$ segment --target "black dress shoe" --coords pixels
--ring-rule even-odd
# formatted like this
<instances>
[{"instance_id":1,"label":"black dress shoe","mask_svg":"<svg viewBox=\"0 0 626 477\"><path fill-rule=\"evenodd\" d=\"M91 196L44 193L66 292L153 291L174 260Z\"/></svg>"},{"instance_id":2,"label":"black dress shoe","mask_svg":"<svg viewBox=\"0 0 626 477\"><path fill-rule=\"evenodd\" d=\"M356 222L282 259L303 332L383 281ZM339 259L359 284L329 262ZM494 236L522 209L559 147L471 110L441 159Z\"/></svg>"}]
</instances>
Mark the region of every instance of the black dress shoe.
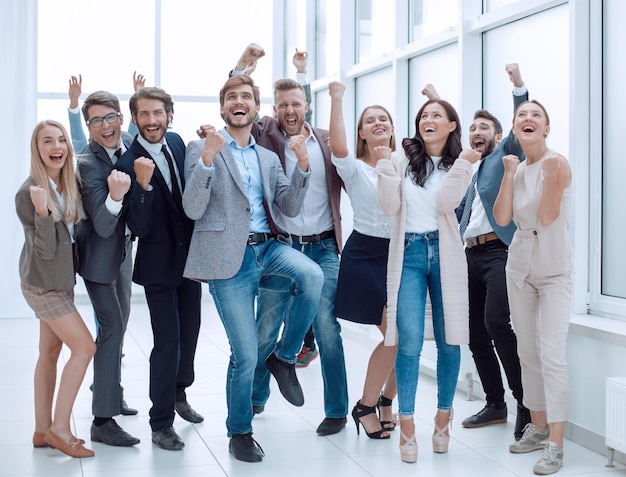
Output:
<instances>
[{"instance_id":1,"label":"black dress shoe","mask_svg":"<svg viewBox=\"0 0 626 477\"><path fill-rule=\"evenodd\" d=\"M229 451L236 459L247 462L260 462L265 455L263 450L253 437L251 432L246 434L235 434L230 438L229 447Z\"/></svg>"},{"instance_id":2,"label":"black dress shoe","mask_svg":"<svg viewBox=\"0 0 626 477\"><path fill-rule=\"evenodd\" d=\"M500 409L496 407L494 403L487 403L483 409L477 413L467 418L462 422L462 426L466 428L477 428L494 424L507 423L507 409L506 404Z\"/></svg>"},{"instance_id":3,"label":"black dress shoe","mask_svg":"<svg viewBox=\"0 0 626 477\"><path fill-rule=\"evenodd\" d=\"M91 428L91 442L97 442L112 446L130 447L140 443L140 439L132 436L125 431L116 423L114 419L111 419L99 427L92 423Z\"/></svg>"},{"instance_id":4,"label":"black dress shoe","mask_svg":"<svg viewBox=\"0 0 626 477\"><path fill-rule=\"evenodd\" d=\"M316 431L318 435L323 436L335 434L339 432L345 428L347 420L346 417L340 418L332 418L326 417L321 423L318 427Z\"/></svg>"},{"instance_id":5,"label":"black dress shoe","mask_svg":"<svg viewBox=\"0 0 626 477\"><path fill-rule=\"evenodd\" d=\"M514 435L516 441L520 440L523 434L525 428L527 424L531 422L531 417L529 409L522 405L518 404L517 407L517 414Z\"/></svg>"},{"instance_id":6,"label":"black dress shoe","mask_svg":"<svg viewBox=\"0 0 626 477\"><path fill-rule=\"evenodd\" d=\"M186 400L184 401L175 402L175 409L179 416L185 420L189 422L196 423L200 423L204 421L204 417L198 413L190 406Z\"/></svg>"},{"instance_id":7,"label":"black dress shoe","mask_svg":"<svg viewBox=\"0 0 626 477\"><path fill-rule=\"evenodd\" d=\"M304 396L295 371L295 365L283 361L277 358L275 353L271 353L265 361L267 367L278 383L279 389L284 398L293 405L298 407L304 405Z\"/></svg>"},{"instance_id":8,"label":"black dress shoe","mask_svg":"<svg viewBox=\"0 0 626 477\"><path fill-rule=\"evenodd\" d=\"M175 431L173 427L169 427L152 432L152 442L159 447L166 450L180 450L184 448L185 444Z\"/></svg>"},{"instance_id":9,"label":"black dress shoe","mask_svg":"<svg viewBox=\"0 0 626 477\"><path fill-rule=\"evenodd\" d=\"M124 399L122 399L120 405L120 414L126 416L132 415L136 415L138 414L138 410L128 407L128 406Z\"/></svg>"},{"instance_id":10,"label":"black dress shoe","mask_svg":"<svg viewBox=\"0 0 626 477\"><path fill-rule=\"evenodd\" d=\"M264 412L264 405L252 405L253 415L255 415L260 414Z\"/></svg>"}]
</instances>

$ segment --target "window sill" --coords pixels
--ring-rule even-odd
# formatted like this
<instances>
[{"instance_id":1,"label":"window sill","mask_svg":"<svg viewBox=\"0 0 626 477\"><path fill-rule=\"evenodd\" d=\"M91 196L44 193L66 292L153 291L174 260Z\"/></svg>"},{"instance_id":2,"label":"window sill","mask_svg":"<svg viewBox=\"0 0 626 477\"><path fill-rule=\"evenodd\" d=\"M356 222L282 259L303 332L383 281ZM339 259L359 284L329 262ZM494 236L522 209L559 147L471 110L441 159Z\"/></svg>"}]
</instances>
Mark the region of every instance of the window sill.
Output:
<instances>
[{"instance_id":1,"label":"window sill","mask_svg":"<svg viewBox=\"0 0 626 477\"><path fill-rule=\"evenodd\" d=\"M619 346L626 347L626 321L604 317L596 315L582 314L573 314L570 319L570 332L574 333L578 335Z\"/></svg>"}]
</instances>

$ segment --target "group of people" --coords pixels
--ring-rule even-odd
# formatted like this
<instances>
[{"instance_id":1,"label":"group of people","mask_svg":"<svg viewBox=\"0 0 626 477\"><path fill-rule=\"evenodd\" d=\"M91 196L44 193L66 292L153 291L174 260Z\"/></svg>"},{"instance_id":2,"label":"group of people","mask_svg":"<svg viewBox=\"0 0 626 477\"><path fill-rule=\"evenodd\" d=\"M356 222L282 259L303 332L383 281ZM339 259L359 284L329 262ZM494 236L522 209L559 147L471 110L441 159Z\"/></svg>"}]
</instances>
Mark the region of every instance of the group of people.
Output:
<instances>
[{"instance_id":1,"label":"group of people","mask_svg":"<svg viewBox=\"0 0 626 477\"><path fill-rule=\"evenodd\" d=\"M131 447L139 442L112 419L127 408L122 392L120 366L124 332L128 323L131 279L144 287L155 341L150 358L150 421L153 444L165 449L180 450L185 445L173 428L174 412L192 423L204 420L187 402L185 391L194 381L193 365L200 323L201 283L206 282L232 347L226 382L228 449L237 460L261 462L265 452L252 436L252 418L265 410L273 375L284 398L295 407L305 403L296 372L297 359L311 349L304 336L315 332L323 381L325 417L316 430L319 435L337 434L346 426L349 404L340 319L377 326L383 338L369 357L363 392L351 413L357 429L373 439L388 439L398 425L401 461L416 462L418 451L413 417L423 339L436 340L438 401L432 440L433 452L447 453L460 363L460 345L469 344L486 396L486 407L462 422L468 429L507 421L499 357L518 407L513 454L543 450L534 473L551 474L562 466L564 426L567 418L567 375L565 347L572 291L572 262L567 230L571 198L571 173L566 159L546 147L550 121L543 105L529 98L516 63L505 67L514 87L515 111L511 133L503 139L501 123L486 110L477 111L470 129L470 150L461 148L461 122L454 108L429 85L422 92L429 98L416 115L414 137L403 139L398 150L390 111L379 105L366 106L358 119L355 155L349 152L343 109L344 84L330 82L331 111L329 131L311 126L305 75L274 82L274 116L259 118L260 94L250 75L265 51L250 43L219 93L223 129L204 124L198 130L201 139L185 145L179 135L167 131L173 119L173 99L161 88L145 87L143 76L134 77L136 90L129 103L136 136L121 132L123 117L116 96L100 91L87 96L82 111L91 139L75 162L64 126L47 120L36 126L31 140L31 173L15 198L26 239L19 266L24 296L40 321L40 355L35 373L35 447L51 446L77 458L94 455L69 429L69 415L89 362L94 355L92 442ZM72 302L75 271L83 277L94 308L97 330L96 345ZM353 231L343 247L340 210L341 187L348 193L354 212ZM56 408L52 417L56 362L63 342L72 350L59 385ZM71 108L76 108L81 80L70 81ZM296 52L293 61L300 73L306 70L306 52ZM139 238L134 268L130 256L134 236ZM398 394L399 423L391 409Z\"/></svg>"}]
</instances>

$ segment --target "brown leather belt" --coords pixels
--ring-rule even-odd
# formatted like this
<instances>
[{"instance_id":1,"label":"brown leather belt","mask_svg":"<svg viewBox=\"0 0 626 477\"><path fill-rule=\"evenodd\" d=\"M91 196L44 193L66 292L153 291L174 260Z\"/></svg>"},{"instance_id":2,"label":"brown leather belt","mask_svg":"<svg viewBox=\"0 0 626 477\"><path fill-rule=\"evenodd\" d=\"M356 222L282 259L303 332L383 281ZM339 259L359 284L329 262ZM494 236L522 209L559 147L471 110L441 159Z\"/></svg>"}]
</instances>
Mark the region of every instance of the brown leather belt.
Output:
<instances>
[{"instance_id":1,"label":"brown leather belt","mask_svg":"<svg viewBox=\"0 0 626 477\"><path fill-rule=\"evenodd\" d=\"M476 237L466 238L466 246L468 249L478 245L482 245L486 243L494 240L498 240L499 238L495 232L491 232L486 234L480 235Z\"/></svg>"},{"instance_id":2,"label":"brown leather belt","mask_svg":"<svg viewBox=\"0 0 626 477\"><path fill-rule=\"evenodd\" d=\"M301 244L308 243L319 243L324 240L335 236L334 230L330 230L320 233L322 234L307 235L301 236L295 235L291 235L292 240Z\"/></svg>"}]
</instances>

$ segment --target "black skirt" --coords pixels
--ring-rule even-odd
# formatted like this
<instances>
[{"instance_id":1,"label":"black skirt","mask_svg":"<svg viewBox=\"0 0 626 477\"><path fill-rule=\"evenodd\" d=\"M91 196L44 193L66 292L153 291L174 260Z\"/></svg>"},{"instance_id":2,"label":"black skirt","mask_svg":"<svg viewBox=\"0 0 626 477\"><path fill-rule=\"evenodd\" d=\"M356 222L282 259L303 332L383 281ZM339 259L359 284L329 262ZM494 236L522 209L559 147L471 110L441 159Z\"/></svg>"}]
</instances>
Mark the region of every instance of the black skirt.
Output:
<instances>
[{"instance_id":1,"label":"black skirt","mask_svg":"<svg viewBox=\"0 0 626 477\"><path fill-rule=\"evenodd\" d=\"M389 239L368 236L353 230L344 247L341 258L335 303L335 315L340 318L359 323L380 325L383 309L386 304L386 282Z\"/></svg>"}]
</instances>

